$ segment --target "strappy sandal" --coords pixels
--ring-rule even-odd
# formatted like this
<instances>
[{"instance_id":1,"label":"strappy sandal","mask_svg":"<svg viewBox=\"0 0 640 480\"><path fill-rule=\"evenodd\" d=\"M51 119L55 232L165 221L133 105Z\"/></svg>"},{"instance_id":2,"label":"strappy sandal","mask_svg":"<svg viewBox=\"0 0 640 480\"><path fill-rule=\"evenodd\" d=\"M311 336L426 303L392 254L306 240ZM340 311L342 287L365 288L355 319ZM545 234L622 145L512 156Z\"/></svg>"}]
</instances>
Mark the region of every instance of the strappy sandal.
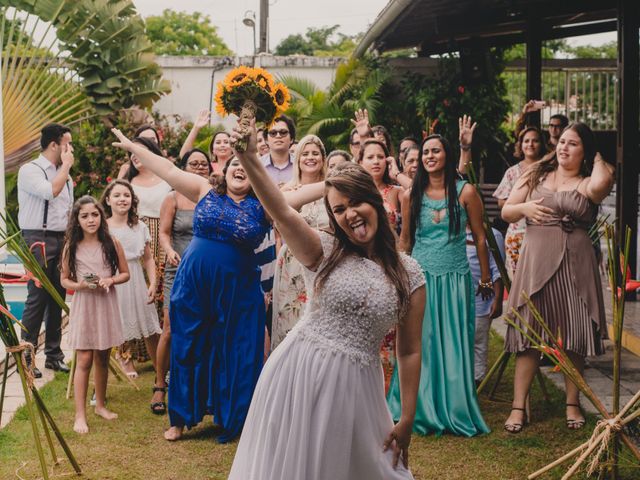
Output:
<instances>
[{"instance_id":1,"label":"strappy sandal","mask_svg":"<svg viewBox=\"0 0 640 480\"><path fill-rule=\"evenodd\" d=\"M150 408L153 414L162 415L166 413L167 407L165 401L160 401L158 402L153 402L150 404ZM167 391L167 387L163 387L153 386L152 389L153 393L161 392L165 395Z\"/></svg>"},{"instance_id":2,"label":"strappy sandal","mask_svg":"<svg viewBox=\"0 0 640 480\"><path fill-rule=\"evenodd\" d=\"M526 408L512 407L512 411L515 410L523 412L523 419L522 423L504 423L504 430L511 434L516 434L520 433L528 422L528 417Z\"/></svg>"},{"instance_id":3,"label":"strappy sandal","mask_svg":"<svg viewBox=\"0 0 640 480\"><path fill-rule=\"evenodd\" d=\"M566 424L567 428L571 430L578 430L584 427L586 423L586 419L584 418L584 414L580 404L571 404L567 403L565 407L577 407L580 411L583 416L581 419L574 419L566 418Z\"/></svg>"}]
</instances>

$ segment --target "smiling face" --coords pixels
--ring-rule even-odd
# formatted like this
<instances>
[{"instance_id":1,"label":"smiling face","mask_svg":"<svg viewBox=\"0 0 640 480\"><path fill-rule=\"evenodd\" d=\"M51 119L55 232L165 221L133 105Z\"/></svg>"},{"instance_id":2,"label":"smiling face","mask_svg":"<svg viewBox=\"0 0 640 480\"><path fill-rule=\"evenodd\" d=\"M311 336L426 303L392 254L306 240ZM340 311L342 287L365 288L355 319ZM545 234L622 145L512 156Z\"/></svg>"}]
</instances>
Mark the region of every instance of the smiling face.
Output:
<instances>
[{"instance_id":1,"label":"smiling face","mask_svg":"<svg viewBox=\"0 0 640 480\"><path fill-rule=\"evenodd\" d=\"M525 133L525 134L522 140L521 147L522 152L526 160L527 159L536 160L540 158L540 151L542 142L540 136L537 132L532 130Z\"/></svg>"},{"instance_id":2,"label":"smiling face","mask_svg":"<svg viewBox=\"0 0 640 480\"><path fill-rule=\"evenodd\" d=\"M216 134L216 135L211 146L212 154L219 160L226 161L232 154L230 143L230 138L228 134L224 132Z\"/></svg>"},{"instance_id":3,"label":"smiling face","mask_svg":"<svg viewBox=\"0 0 640 480\"><path fill-rule=\"evenodd\" d=\"M371 204L352 199L339 191L332 187L327 190L327 199L332 213L338 225L353 244L365 249L370 249L373 245L378 228L378 214L375 208Z\"/></svg>"},{"instance_id":4,"label":"smiling face","mask_svg":"<svg viewBox=\"0 0 640 480\"><path fill-rule=\"evenodd\" d=\"M96 234L101 224L101 214L96 205L89 203L81 206L78 213L78 222L83 232L91 235Z\"/></svg>"},{"instance_id":5,"label":"smiling face","mask_svg":"<svg viewBox=\"0 0 640 480\"><path fill-rule=\"evenodd\" d=\"M227 192L237 196L243 196L249 193L251 186L247 176L239 160L235 157L229 162L225 177L227 188Z\"/></svg>"},{"instance_id":6,"label":"smiling face","mask_svg":"<svg viewBox=\"0 0 640 480\"><path fill-rule=\"evenodd\" d=\"M446 162L446 154L442 143L438 138L433 138L426 141L423 146L422 163L425 169L429 173L435 173L444 170Z\"/></svg>"},{"instance_id":7,"label":"smiling face","mask_svg":"<svg viewBox=\"0 0 640 480\"><path fill-rule=\"evenodd\" d=\"M107 203L111 208L114 215L126 215L131 207L132 203L132 197L130 189L123 185L116 184L112 189L107 199Z\"/></svg>"},{"instance_id":8,"label":"smiling face","mask_svg":"<svg viewBox=\"0 0 640 480\"><path fill-rule=\"evenodd\" d=\"M376 144L366 144L361 164L364 169L377 181L383 177L387 167L385 152L381 146Z\"/></svg>"},{"instance_id":9,"label":"smiling face","mask_svg":"<svg viewBox=\"0 0 640 480\"><path fill-rule=\"evenodd\" d=\"M419 151L417 148L412 148L411 150L407 151L405 155L403 167L404 171L410 178L414 178L418 167L418 163Z\"/></svg>"},{"instance_id":10,"label":"smiling face","mask_svg":"<svg viewBox=\"0 0 640 480\"><path fill-rule=\"evenodd\" d=\"M205 178L208 178L210 171L210 165L209 161L205 155L201 152L196 151L191 154L188 159L185 166L185 171L191 173L199 175Z\"/></svg>"},{"instance_id":11,"label":"smiling face","mask_svg":"<svg viewBox=\"0 0 640 480\"><path fill-rule=\"evenodd\" d=\"M558 162L565 170L580 170L583 161L585 157L585 153L583 143L578 133L571 129L567 129L562 134L559 139L556 147L556 151Z\"/></svg>"},{"instance_id":12,"label":"smiling face","mask_svg":"<svg viewBox=\"0 0 640 480\"><path fill-rule=\"evenodd\" d=\"M305 175L310 177L319 176L323 169L324 159L320 147L314 143L307 143L300 153L298 166L302 175Z\"/></svg>"}]
</instances>

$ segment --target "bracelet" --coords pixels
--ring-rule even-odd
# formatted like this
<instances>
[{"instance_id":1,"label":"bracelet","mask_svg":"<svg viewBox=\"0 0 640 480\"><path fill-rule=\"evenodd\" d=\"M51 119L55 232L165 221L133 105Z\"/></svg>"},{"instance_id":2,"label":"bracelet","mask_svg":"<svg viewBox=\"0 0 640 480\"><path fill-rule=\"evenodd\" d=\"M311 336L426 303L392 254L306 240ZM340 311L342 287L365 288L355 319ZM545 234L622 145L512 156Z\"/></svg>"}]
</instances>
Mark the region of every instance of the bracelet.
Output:
<instances>
[{"instance_id":1,"label":"bracelet","mask_svg":"<svg viewBox=\"0 0 640 480\"><path fill-rule=\"evenodd\" d=\"M464 151L468 151L471 150L471 145L462 144L461 142L460 147L460 149Z\"/></svg>"},{"instance_id":2,"label":"bracelet","mask_svg":"<svg viewBox=\"0 0 640 480\"><path fill-rule=\"evenodd\" d=\"M489 280L490 281L486 282L479 281L478 284L480 288L493 288L493 281Z\"/></svg>"}]
</instances>

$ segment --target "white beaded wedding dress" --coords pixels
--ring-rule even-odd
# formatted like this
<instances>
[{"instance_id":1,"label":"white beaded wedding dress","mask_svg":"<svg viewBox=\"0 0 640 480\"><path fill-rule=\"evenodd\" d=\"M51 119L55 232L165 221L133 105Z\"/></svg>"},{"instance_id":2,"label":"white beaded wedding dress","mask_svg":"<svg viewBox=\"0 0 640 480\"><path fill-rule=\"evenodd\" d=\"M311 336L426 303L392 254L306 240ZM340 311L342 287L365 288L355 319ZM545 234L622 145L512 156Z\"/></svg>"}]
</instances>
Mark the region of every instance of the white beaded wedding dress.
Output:
<instances>
[{"instance_id":1,"label":"white beaded wedding dress","mask_svg":"<svg viewBox=\"0 0 640 480\"><path fill-rule=\"evenodd\" d=\"M393 422L385 401L383 376L379 355L380 346L384 336L397 320L398 305L395 286L387 279L381 266L367 258L351 255L339 264L328 277L322 289L316 294L313 290L316 273L305 268L304 273L310 300L304 315L266 362L255 390L229 478L235 480L390 480L414 478L401 462L395 470L392 464L392 451L383 452L383 443L393 428ZM401 258L408 273L411 293L424 284L425 279L417 262L403 254ZM322 269L334 245L334 236L320 231L324 258L317 271Z\"/></svg>"}]
</instances>

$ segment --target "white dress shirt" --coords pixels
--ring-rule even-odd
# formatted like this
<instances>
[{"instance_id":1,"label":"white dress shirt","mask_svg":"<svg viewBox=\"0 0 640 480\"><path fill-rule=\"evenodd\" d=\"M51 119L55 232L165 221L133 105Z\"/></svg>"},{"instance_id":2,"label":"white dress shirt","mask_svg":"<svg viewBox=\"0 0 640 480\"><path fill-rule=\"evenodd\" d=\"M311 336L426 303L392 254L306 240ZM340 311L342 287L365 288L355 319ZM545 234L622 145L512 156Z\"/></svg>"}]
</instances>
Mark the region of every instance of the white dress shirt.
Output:
<instances>
[{"instance_id":1,"label":"white dress shirt","mask_svg":"<svg viewBox=\"0 0 640 480\"><path fill-rule=\"evenodd\" d=\"M19 208L18 219L19 227L23 230L42 230L44 217L45 201L49 200L46 231L62 232L66 230L69 216L73 203L73 183L69 177L66 184L55 198L51 181L55 178L58 169L41 154L36 160L25 164L19 168L17 185L18 189L18 202Z\"/></svg>"}]
</instances>

